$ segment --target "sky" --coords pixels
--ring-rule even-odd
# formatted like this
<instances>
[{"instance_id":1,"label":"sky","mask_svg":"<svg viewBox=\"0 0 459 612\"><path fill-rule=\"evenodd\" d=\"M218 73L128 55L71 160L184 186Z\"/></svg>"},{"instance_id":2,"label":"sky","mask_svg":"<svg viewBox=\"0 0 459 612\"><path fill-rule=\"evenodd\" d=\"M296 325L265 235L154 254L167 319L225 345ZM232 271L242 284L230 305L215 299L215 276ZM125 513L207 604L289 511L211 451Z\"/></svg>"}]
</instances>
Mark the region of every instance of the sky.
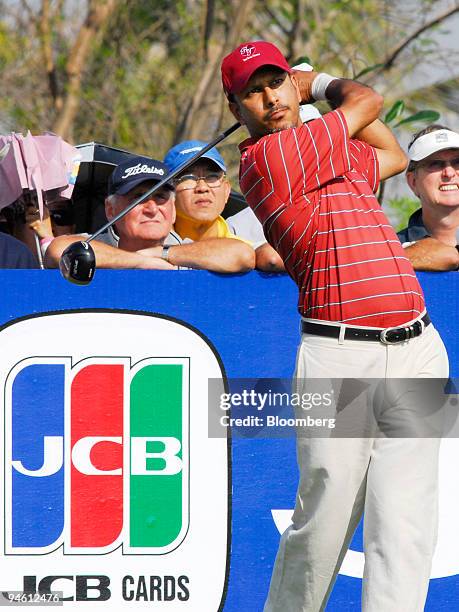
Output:
<instances>
[{"instance_id":1,"label":"sky","mask_svg":"<svg viewBox=\"0 0 459 612\"><path fill-rule=\"evenodd\" d=\"M427 64L420 64L412 74L413 86L422 83L427 86L427 85L450 78L458 77L459 73L459 13L457 13L447 19L438 31L432 29L431 38L437 42L440 48L451 51L451 55L444 62L436 66L434 70ZM436 11L440 12L440 7L455 4L459 4L458 2L450 2L436 1L437 6ZM446 30L448 30L447 34L442 33Z\"/></svg>"}]
</instances>

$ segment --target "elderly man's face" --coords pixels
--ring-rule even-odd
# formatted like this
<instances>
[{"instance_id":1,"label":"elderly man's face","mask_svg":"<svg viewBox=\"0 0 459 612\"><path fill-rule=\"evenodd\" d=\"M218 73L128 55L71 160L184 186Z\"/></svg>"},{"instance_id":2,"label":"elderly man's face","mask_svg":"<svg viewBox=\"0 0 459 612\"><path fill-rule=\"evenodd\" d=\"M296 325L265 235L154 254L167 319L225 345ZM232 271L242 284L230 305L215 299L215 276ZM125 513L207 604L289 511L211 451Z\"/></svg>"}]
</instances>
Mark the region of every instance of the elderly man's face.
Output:
<instances>
[{"instance_id":1,"label":"elderly man's face","mask_svg":"<svg viewBox=\"0 0 459 612\"><path fill-rule=\"evenodd\" d=\"M223 172L213 161L203 158L184 171L176 180L176 202L177 216L188 218L198 222L211 223L222 213L230 193L230 185Z\"/></svg>"},{"instance_id":2,"label":"elderly man's face","mask_svg":"<svg viewBox=\"0 0 459 612\"><path fill-rule=\"evenodd\" d=\"M142 203L138 205L124 217L116 223L117 232L120 238L120 247L132 251L157 245L162 244L172 228L175 219L174 192L164 187L158 191ZM148 191L156 183L153 181L146 181L133 189L124 196L118 195L113 204L106 204L106 213L109 220L124 209L133 201Z\"/></svg>"},{"instance_id":3,"label":"elderly man's face","mask_svg":"<svg viewBox=\"0 0 459 612\"><path fill-rule=\"evenodd\" d=\"M447 149L433 154L418 163L414 171L407 174L407 181L414 193L420 198L422 206L428 206L435 207L439 206L450 207L455 207L459 206L459 149Z\"/></svg>"},{"instance_id":4,"label":"elderly man's face","mask_svg":"<svg viewBox=\"0 0 459 612\"><path fill-rule=\"evenodd\" d=\"M301 97L295 77L290 75L281 69L273 66L265 66L254 72L243 91L234 95L234 101L230 103L230 109L237 119L246 126L251 136L257 138L269 133L299 126L301 122L299 115L299 104Z\"/></svg>"}]
</instances>

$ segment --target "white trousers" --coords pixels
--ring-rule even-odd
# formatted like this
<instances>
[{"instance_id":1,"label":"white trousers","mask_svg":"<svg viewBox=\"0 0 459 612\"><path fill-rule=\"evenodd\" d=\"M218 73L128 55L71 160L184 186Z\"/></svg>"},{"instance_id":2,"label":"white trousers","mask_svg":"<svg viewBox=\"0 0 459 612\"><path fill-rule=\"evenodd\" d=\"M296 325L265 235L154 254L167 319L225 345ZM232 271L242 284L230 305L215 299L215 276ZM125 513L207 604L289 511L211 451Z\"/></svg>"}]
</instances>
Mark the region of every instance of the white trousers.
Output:
<instances>
[{"instance_id":1,"label":"white trousers","mask_svg":"<svg viewBox=\"0 0 459 612\"><path fill-rule=\"evenodd\" d=\"M365 565L363 581L362 608L365 612L421 612L424 608L437 533L438 463L439 438L413 437L407 438L366 436L358 438L297 438L297 450L300 478L292 524L281 537L264 612L317 612L324 610L335 579L356 527L364 510L364 541ZM442 340L431 324L421 336L396 345L349 340L341 344L335 339L303 334L297 356L296 377L300 381L307 378L448 378L448 359Z\"/></svg>"}]
</instances>

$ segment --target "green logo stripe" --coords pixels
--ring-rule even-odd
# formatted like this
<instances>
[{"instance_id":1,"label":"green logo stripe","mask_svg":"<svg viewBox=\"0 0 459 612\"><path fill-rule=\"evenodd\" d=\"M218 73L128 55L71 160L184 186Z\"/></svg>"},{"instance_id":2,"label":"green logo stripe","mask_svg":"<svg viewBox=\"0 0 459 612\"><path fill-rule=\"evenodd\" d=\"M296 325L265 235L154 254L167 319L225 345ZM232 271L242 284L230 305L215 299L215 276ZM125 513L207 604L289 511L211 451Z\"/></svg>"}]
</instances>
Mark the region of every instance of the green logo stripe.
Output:
<instances>
[{"instance_id":1,"label":"green logo stripe","mask_svg":"<svg viewBox=\"0 0 459 612\"><path fill-rule=\"evenodd\" d=\"M182 523L182 365L170 364L147 365L135 375L131 383L131 407L130 418L131 440L130 515L130 546L135 547L159 547L166 546L174 541L180 532Z\"/></svg>"}]
</instances>

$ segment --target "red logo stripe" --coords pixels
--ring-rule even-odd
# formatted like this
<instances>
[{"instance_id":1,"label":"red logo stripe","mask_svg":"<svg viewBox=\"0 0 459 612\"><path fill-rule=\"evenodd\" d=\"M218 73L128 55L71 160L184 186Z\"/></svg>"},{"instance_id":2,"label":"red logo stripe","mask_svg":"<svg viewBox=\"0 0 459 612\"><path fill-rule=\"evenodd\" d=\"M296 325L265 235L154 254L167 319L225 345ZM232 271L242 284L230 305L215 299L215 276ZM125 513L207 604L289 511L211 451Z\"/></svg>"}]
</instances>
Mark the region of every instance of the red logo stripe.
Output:
<instances>
[{"instance_id":1,"label":"red logo stripe","mask_svg":"<svg viewBox=\"0 0 459 612\"><path fill-rule=\"evenodd\" d=\"M89 365L82 369L74 378L71 389L71 445L72 451L71 474L71 547L101 547L109 545L120 535L123 522L122 440L123 432L123 411L124 397L123 378L124 366L119 364Z\"/></svg>"}]
</instances>

